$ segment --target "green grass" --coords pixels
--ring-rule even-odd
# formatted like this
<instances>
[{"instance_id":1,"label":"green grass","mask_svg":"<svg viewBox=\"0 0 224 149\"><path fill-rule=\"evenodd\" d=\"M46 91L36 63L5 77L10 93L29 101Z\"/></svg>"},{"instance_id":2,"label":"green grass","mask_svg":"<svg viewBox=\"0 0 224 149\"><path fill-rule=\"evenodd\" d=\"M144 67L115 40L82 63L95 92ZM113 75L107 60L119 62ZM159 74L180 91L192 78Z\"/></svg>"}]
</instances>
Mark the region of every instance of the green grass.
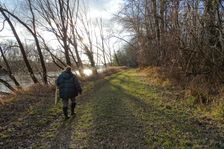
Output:
<instances>
[{"instance_id":1,"label":"green grass","mask_svg":"<svg viewBox=\"0 0 224 149\"><path fill-rule=\"evenodd\" d=\"M208 124L195 117L192 113L187 111L188 108L181 108L182 102L179 103L173 99L169 99L170 96L164 97L164 92L168 94L170 90L165 90L162 88L153 86L145 82L143 77L138 75L134 70L123 72L106 78L104 81L96 82L96 90L84 98L79 100L87 100L80 104L77 110L78 115L74 123L71 136L70 147L75 148L222 148L224 141L223 135L223 130L213 125Z\"/></svg>"},{"instance_id":2,"label":"green grass","mask_svg":"<svg viewBox=\"0 0 224 149\"><path fill-rule=\"evenodd\" d=\"M84 95L80 97L77 101L76 117L63 122L61 108L61 104L56 106L52 105L53 101L52 96L48 104L42 104L47 101L43 101L29 108L27 111L29 113L27 118L21 118L20 121L14 121L13 123L21 122L18 127L23 128L25 123L32 119L30 132L27 132L26 135L32 134L33 131L37 137L32 143L26 145L35 148L123 148L210 148L224 148L224 133L223 124L219 124L212 121L206 121L195 115L193 110L194 108L193 103L194 99L189 97L187 106L180 100L176 100L172 89L168 89L158 86L154 86L146 82L144 76L139 75L135 70L128 70L113 75L102 80L95 81L87 84L84 90ZM0 139L9 139L13 134L18 132L18 128L5 131L0 135ZM39 131L31 128L35 126ZM23 134L24 142L26 138Z\"/></svg>"}]
</instances>

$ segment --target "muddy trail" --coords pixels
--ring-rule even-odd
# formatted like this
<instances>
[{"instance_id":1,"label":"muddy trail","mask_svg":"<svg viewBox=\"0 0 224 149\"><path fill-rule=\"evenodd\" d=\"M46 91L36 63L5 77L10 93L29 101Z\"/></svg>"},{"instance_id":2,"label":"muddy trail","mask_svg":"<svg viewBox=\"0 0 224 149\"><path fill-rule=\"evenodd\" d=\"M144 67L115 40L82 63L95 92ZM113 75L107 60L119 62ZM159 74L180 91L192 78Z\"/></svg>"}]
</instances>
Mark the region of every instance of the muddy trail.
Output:
<instances>
[{"instance_id":1,"label":"muddy trail","mask_svg":"<svg viewBox=\"0 0 224 149\"><path fill-rule=\"evenodd\" d=\"M54 96L53 92L37 98L31 95L24 95L19 99L11 102L5 105L0 107L0 148L93 148L184 148L224 148L224 124L210 119L196 117L190 110L188 110L180 104L176 104L176 98L172 90L153 85L145 81L145 76L138 73L134 70L127 70L113 75L104 79L89 83L85 88L84 94L78 98L77 103L76 116L66 121L64 121L61 109L61 104L54 106Z\"/></svg>"}]
</instances>

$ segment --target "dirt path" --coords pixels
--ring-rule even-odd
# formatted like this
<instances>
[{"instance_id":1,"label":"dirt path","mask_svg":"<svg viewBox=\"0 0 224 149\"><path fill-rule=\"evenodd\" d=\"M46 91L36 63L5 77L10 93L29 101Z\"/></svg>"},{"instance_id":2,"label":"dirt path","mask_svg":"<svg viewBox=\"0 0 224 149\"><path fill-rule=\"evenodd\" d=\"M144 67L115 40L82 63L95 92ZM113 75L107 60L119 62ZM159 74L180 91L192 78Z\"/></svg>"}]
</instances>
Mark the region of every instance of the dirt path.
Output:
<instances>
[{"instance_id":1,"label":"dirt path","mask_svg":"<svg viewBox=\"0 0 224 149\"><path fill-rule=\"evenodd\" d=\"M52 101L43 108L44 99L39 102L35 103L33 110L23 121L23 125L33 118L32 123L26 125L28 128L21 125L9 131L9 128L16 127L11 125L11 121L15 125L18 121L14 119L10 121L10 126L6 128L0 136L3 140L1 144L3 148L16 148L10 143L17 142L17 147L52 148L120 148L193 148L224 148L224 124L218 124L210 120L199 119L194 116L188 111L181 107L170 105L172 98L171 92L162 88L150 85L144 81L144 77L136 73L135 70L132 70L119 73L90 85L89 90L91 87L95 90L82 96L78 101L78 106L76 110L77 116L67 121L63 121L63 118L60 112L60 105L57 107L51 107ZM22 137L18 135L12 135L19 132L26 132ZM37 119L38 116L48 119L41 123L42 119ZM20 115L24 115L24 110ZM45 109L44 111L39 109ZM26 131L22 130L26 128Z\"/></svg>"}]
</instances>

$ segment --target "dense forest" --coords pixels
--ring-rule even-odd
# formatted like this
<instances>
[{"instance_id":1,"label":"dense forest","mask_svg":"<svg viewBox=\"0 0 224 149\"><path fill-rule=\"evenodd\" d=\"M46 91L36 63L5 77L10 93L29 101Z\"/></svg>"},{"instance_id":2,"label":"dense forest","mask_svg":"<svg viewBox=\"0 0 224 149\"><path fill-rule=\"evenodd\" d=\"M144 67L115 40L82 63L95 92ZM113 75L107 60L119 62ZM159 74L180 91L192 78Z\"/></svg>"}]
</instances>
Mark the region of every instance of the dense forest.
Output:
<instances>
[{"instance_id":1,"label":"dense forest","mask_svg":"<svg viewBox=\"0 0 224 149\"><path fill-rule=\"evenodd\" d=\"M223 1L215 0L204 0L206 1L194 0L185 1L177 0L172 1L166 0L158 0L160 1L152 0L150 1L146 0L134 1L136 0L126 1L124 8L118 13L118 20L123 23L126 29L132 33L129 44L126 48L128 54L130 53L133 62L137 63L138 66L147 66L151 65L158 66L172 66L179 67L189 75L206 74L217 77L222 81L221 75L223 60L222 56L223 44Z\"/></svg>"},{"instance_id":2,"label":"dense forest","mask_svg":"<svg viewBox=\"0 0 224 149\"><path fill-rule=\"evenodd\" d=\"M223 81L223 67L224 63L223 54L223 27L224 3L220 0L187 0L189 1L175 0L172 1L168 0L138 0L140 1L130 0L131 1L126 1L125 6L118 14L118 20L122 22L126 29L132 33L129 44L124 48L127 50L121 52L119 56L126 56L130 58L127 63L138 66L169 66L171 69L175 67L181 69L188 76L190 75L195 76L204 74L210 78L210 80L218 80Z\"/></svg>"}]
</instances>

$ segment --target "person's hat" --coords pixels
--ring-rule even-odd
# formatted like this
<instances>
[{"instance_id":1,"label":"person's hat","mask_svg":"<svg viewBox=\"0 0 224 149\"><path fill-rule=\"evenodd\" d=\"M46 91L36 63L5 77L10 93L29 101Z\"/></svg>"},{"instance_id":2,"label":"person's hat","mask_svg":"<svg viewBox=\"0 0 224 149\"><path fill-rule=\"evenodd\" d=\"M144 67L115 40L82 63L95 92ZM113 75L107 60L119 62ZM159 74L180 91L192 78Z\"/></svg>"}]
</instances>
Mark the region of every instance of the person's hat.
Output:
<instances>
[{"instance_id":1,"label":"person's hat","mask_svg":"<svg viewBox=\"0 0 224 149\"><path fill-rule=\"evenodd\" d=\"M71 72L71 67L69 66L68 65L65 69L66 72Z\"/></svg>"}]
</instances>

